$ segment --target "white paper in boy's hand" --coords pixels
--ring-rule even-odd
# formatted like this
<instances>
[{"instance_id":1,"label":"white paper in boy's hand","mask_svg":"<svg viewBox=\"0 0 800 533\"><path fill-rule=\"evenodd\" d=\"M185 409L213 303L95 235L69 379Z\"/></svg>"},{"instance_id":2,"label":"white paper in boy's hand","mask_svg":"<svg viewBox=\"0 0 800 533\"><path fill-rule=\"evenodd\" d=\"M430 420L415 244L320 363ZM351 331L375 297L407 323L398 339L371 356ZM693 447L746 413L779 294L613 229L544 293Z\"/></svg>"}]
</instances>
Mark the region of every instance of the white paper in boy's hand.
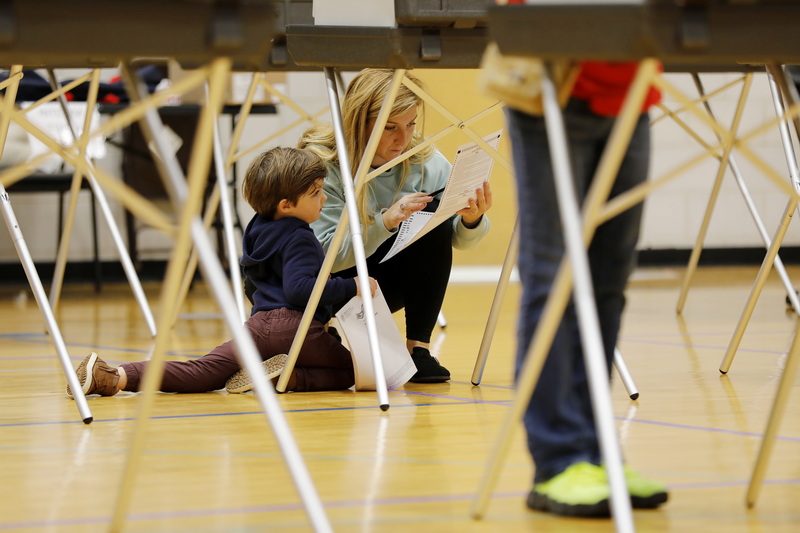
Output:
<instances>
[{"instance_id":1,"label":"white paper in boy's hand","mask_svg":"<svg viewBox=\"0 0 800 533\"><path fill-rule=\"evenodd\" d=\"M383 364L387 389L393 389L404 385L417 371L381 291L378 289L372 301L378 338L378 343ZM361 296L355 296L336 313L341 331L350 349L355 371L355 390L376 390L375 375Z\"/></svg>"}]
</instances>

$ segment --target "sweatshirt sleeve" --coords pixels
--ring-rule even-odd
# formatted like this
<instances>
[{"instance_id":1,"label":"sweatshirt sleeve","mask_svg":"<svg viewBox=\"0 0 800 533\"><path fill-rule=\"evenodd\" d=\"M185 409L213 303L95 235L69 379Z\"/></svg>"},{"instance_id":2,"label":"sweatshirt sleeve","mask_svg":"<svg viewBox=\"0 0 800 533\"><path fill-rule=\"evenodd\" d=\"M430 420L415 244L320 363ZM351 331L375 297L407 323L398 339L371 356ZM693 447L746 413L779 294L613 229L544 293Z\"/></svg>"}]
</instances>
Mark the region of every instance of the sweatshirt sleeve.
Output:
<instances>
[{"instance_id":1,"label":"sweatshirt sleeve","mask_svg":"<svg viewBox=\"0 0 800 533\"><path fill-rule=\"evenodd\" d=\"M290 239L282 252L283 262L283 290L289 304L300 309L305 308L313 292L313 288L321 268L321 259L318 246L312 233L307 231L298 232L298 238ZM319 305L325 306L348 300L354 296L357 291L355 279L332 278L327 280L326 284L320 299Z\"/></svg>"},{"instance_id":2,"label":"sweatshirt sleeve","mask_svg":"<svg viewBox=\"0 0 800 533\"><path fill-rule=\"evenodd\" d=\"M460 215L455 216L452 221L454 228L452 242L454 248L462 250L468 250L475 247L483 238L488 232L490 228L490 221L485 213L475 228L467 228L463 223Z\"/></svg>"}]
</instances>

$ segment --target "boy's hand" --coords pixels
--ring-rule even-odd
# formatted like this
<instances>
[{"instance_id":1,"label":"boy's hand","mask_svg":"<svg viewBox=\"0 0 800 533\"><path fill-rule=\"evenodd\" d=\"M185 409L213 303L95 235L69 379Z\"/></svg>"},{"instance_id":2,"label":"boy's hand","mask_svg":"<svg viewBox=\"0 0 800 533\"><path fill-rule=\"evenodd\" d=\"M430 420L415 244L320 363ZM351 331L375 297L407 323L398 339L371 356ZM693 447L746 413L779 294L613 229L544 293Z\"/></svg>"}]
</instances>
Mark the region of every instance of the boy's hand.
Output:
<instances>
[{"instance_id":1,"label":"boy's hand","mask_svg":"<svg viewBox=\"0 0 800 533\"><path fill-rule=\"evenodd\" d=\"M378 283L373 277L368 277L371 291L371 296L374 297L376 292L378 288ZM353 278L356 282L357 292L357 296L361 296L361 290L358 277Z\"/></svg>"}]
</instances>

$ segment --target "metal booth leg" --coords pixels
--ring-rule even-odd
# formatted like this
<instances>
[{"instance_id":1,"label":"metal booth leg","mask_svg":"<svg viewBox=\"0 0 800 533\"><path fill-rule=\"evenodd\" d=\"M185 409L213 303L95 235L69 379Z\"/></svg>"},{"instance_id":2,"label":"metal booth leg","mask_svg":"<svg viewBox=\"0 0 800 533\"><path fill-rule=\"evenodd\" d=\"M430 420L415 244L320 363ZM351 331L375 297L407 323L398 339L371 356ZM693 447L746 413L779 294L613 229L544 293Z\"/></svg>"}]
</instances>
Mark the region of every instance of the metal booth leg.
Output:
<instances>
[{"instance_id":1,"label":"metal booth leg","mask_svg":"<svg viewBox=\"0 0 800 533\"><path fill-rule=\"evenodd\" d=\"M739 321L733 334L719 368L721 373L726 374L729 370L761 293L773 264L777 259L778 250L781 246L798 203L796 197L792 197L789 201L781 218L779 226L771 242ZM792 85L788 84L780 67L773 65L768 65L768 72L775 110L778 117L783 117L785 110L784 99L788 105L797 100L791 91ZM800 192L800 171L798 167L788 126L788 119L779 120L779 127L792 186L795 191ZM790 286L790 302L792 297L796 300L797 295ZM797 120L794 127L797 128Z\"/></svg>"},{"instance_id":2,"label":"metal booth leg","mask_svg":"<svg viewBox=\"0 0 800 533\"><path fill-rule=\"evenodd\" d=\"M347 210L343 214L329 247L324 261L288 356L288 360L276 386L279 392L285 391L293 367L295 363L323 289L325 281L330 273L335 256L339 249L349 222L362 298L375 378L376 388L380 409L385 412L390 407L375 321L372 300L364 295L371 294L361 231L356 202L357 192L354 188L345 141L335 73L333 68L325 67L325 73L327 90L333 122L342 179L346 200ZM388 119L391 108L406 70L398 69L395 73L372 132L363 158L357 170L355 180L358 190L365 185L368 167L376 151L381 132Z\"/></svg>"},{"instance_id":3,"label":"metal booth leg","mask_svg":"<svg viewBox=\"0 0 800 533\"><path fill-rule=\"evenodd\" d=\"M689 261L677 307L677 314L681 313L685 304L691 279L698 263L703 242L718 193L723 175L720 171L717 177L707 211L700 229L697 240ZM733 155L729 153L727 163L733 175L764 244L766 249L770 248L771 240ZM790 304L796 313L800 313L800 302L780 257L776 256L774 266L786 289ZM704 107L710 118L720 124L712 110L701 80L697 73L693 73L692 77L702 100ZM746 84L742 91L738 108L740 109L749 91L752 74L747 74ZM780 96L775 92L774 83L770 83L773 94L773 103ZM720 156L720 167L724 170L724 156ZM723 142L722 136L716 132L718 142Z\"/></svg>"},{"instance_id":4,"label":"metal booth leg","mask_svg":"<svg viewBox=\"0 0 800 533\"><path fill-rule=\"evenodd\" d=\"M91 423L93 418L81 386L69 357L61 332L48 301L43 287L11 205L9 196L4 187L0 183L0 208L17 252L40 310L44 317L49 333L54 345L83 422L87 424ZM0 155L5 144L10 123L10 117L14 104L18 87L18 81L7 87L2 110L0 114ZM14 65L10 72L10 76L21 73L22 66Z\"/></svg>"},{"instance_id":5,"label":"metal booth leg","mask_svg":"<svg viewBox=\"0 0 800 533\"><path fill-rule=\"evenodd\" d=\"M62 335L50 306L45 292L10 203L9 195L0 183L0 203L5 221L19 257L38 305L47 325L47 329L54 344L60 361L83 422L87 424L92 423L93 417L90 411L83 391L69 357Z\"/></svg>"},{"instance_id":6,"label":"metal booth leg","mask_svg":"<svg viewBox=\"0 0 800 533\"><path fill-rule=\"evenodd\" d=\"M78 136L69 114L65 97L61 94L58 98L70 133L76 145L85 146L80 155L85 163L85 176L89 183L93 194L106 222L119 255L121 264L140 308L151 335L156 336L155 320L146 298L139 278L112 212L105 194L94 177L94 163L86 156L85 149L90 135L89 126L93 104L96 100L99 83L99 70L95 69L90 85L87 112L81 136ZM77 208L76 192L80 187L81 174L74 177L67 218L67 224L64 229L56 262L56 268L50 294L50 300L55 310L58 305L74 218ZM51 87L55 92L61 88L60 84L56 79L52 69L48 69Z\"/></svg>"},{"instance_id":7,"label":"metal booth leg","mask_svg":"<svg viewBox=\"0 0 800 533\"><path fill-rule=\"evenodd\" d=\"M152 357L144 381L133 435L111 527L112 531L121 531L131 498L147 425L161 379L173 308L192 241L199 254L200 264L226 320L226 324L232 332L241 364L251 376L256 394L263 408L315 531L328 532L332 529L278 402L275 393L262 370L261 359L252 338L239 319L230 289L199 215L212 141L213 109L221 105L224 86L230 66L228 59L217 59L209 68L210 106L202 111L189 169L188 180L184 180L177 159L166 150L160 127L160 119L156 110L148 110L142 123L147 137L159 152L160 168L176 209L181 210L180 223L173 255L169 263L164 285L159 316L160 325ZM125 64L123 71L129 93L134 101L141 102L146 91L141 81L134 77L129 66Z\"/></svg>"},{"instance_id":8,"label":"metal booth leg","mask_svg":"<svg viewBox=\"0 0 800 533\"><path fill-rule=\"evenodd\" d=\"M472 384L476 386L480 384L487 360L490 347L499 317L500 310L514 265L517 259L518 219L512 234L512 238L502 267L500 276L495 294L474 368L471 380ZM615 354L613 362L619 373L629 397L633 400L639 399L639 392L623 358L619 350L615 348Z\"/></svg>"},{"instance_id":9,"label":"metal booth leg","mask_svg":"<svg viewBox=\"0 0 800 533\"><path fill-rule=\"evenodd\" d=\"M751 508L755 505L766 471L767 466L772 453L779 428L797 372L798 365L800 361L800 324L796 327L792 345L788 354L761 444L746 495L746 505ZM795 87L788 78L788 73L776 65L769 65L769 71L773 81L779 83L787 104L792 104L800 101ZM800 122L795 117L794 122L796 133L800 133Z\"/></svg>"}]
</instances>

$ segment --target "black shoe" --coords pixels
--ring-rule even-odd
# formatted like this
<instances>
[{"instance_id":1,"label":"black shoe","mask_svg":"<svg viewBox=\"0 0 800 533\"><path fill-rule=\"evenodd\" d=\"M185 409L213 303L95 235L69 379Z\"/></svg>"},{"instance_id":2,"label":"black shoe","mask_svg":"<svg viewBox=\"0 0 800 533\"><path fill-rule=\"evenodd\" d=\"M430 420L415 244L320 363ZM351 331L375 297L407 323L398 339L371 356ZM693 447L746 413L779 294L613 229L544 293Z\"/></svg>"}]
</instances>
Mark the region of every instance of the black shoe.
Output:
<instances>
[{"instance_id":1,"label":"black shoe","mask_svg":"<svg viewBox=\"0 0 800 533\"><path fill-rule=\"evenodd\" d=\"M450 372L440 364L436 358L431 355L428 349L421 347L415 347L412 351L411 357L418 371L410 378L409 382L420 383L440 383L450 380Z\"/></svg>"},{"instance_id":2,"label":"black shoe","mask_svg":"<svg viewBox=\"0 0 800 533\"><path fill-rule=\"evenodd\" d=\"M328 325L327 331L328 333L339 341L339 343L342 343L342 339L335 327L329 326Z\"/></svg>"},{"instance_id":3,"label":"black shoe","mask_svg":"<svg viewBox=\"0 0 800 533\"><path fill-rule=\"evenodd\" d=\"M793 309L793 307L791 299L789 295L788 294L785 298L786 308L787 306L787 311L792 311ZM795 291L797 292L798 296L800 296L800 292Z\"/></svg>"}]
</instances>

